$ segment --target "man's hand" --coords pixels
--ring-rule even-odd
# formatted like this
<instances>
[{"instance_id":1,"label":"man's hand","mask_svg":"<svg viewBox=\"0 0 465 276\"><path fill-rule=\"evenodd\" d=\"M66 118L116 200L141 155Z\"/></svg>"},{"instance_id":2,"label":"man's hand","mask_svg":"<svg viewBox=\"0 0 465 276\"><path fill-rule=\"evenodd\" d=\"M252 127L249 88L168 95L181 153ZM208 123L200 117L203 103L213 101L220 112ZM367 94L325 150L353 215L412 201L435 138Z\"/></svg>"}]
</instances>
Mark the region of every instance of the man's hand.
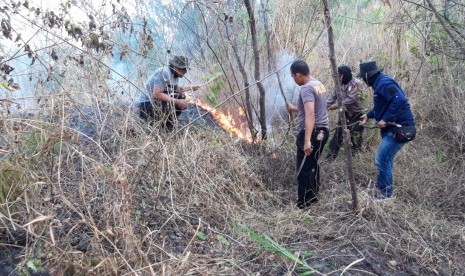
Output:
<instances>
[{"instance_id":1,"label":"man's hand","mask_svg":"<svg viewBox=\"0 0 465 276\"><path fill-rule=\"evenodd\" d=\"M311 142L310 140L306 140L304 143L304 147L303 150L306 156L310 155L313 149L312 144L311 146Z\"/></svg>"},{"instance_id":2,"label":"man's hand","mask_svg":"<svg viewBox=\"0 0 465 276\"><path fill-rule=\"evenodd\" d=\"M384 120L380 120L377 124L378 127L380 128L384 128L386 126L386 122Z\"/></svg>"},{"instance_id":3,"label":"man's hand","mask_svg":"<svg viewBox=\"0 0 465 276\"><path fill-rule=\"evenodd\" d=\"M368 119L366 114L362 114L364 115L360 116L360 119L359 124L361 125L365 125Z\"/></svg>"},{"instance_id":4,"label":"man's hand","mask_svg":"<svg viewBox=\"0 0 465 276\"><path fill-rule=\"evenodd\" d=\"M328 110L334 110L338 108L337 104L336 103L331 105L328 107Z\"/></svg>"},{"instance_id":5,"label":"man's hand","mask_svg":"<svg viewBox=\"0 0 465 276\"><path fill-rule=\"evenodd\" d=\"M201 87L198 85L193 85L195 86L191 86L191 90L195 91L199 89Z\"/></svg>"},{"instance_id":6,"label":"man's hand","mask_svg":"<svg viewBox=\"0 0 465 276\"><path fill-rule=\"evenodd\" d=\"M292 104L293 103L286 102L286 109L289 113L296 112L297 112L297 107Z\"/></svg>"},{"instance_id":7,"label":"man's hand","mask_svg":"<svg viewBox=\"0 0 465 276\"><path fill-rule=\"evenodd\" d=\"M187 108L187 102L185 100L181 99L175 99L174 104L175 102L175 104L179 109L184 110Z\"/></svg>"}]
</instances>

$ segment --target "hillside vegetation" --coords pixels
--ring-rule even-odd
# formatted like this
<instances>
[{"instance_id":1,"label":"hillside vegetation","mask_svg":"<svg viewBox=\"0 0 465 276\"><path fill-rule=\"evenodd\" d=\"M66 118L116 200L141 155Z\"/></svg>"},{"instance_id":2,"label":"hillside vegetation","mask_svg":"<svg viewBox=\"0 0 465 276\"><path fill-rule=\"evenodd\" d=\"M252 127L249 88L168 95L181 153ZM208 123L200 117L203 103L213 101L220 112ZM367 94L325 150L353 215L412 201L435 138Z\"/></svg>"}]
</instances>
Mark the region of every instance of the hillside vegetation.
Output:
<instances>
[{"instance_id":1,"label":"hillside vegetation","mask_svg":"<svg viewBox=\"0 0 465 276\"><path fill-rule=\"evenodd\" d=\"M78 28L60 20L61 10L46 16L40 10L38 22L50 22L35 35L46 35L53 46L34 49L31 42L19 40L21 57L8 47L14 39L14 9L24 12L26 1L17 5L6 1L1 13L3 22L11 18L10 34L6 23L2 23L2 73L5 79L0 97L0 275L374 275L461 275L465 269L465 144L464 73L463 4L450 1L443 7L439 2L365 1L332 4L338 64L348 64L357 73L359 61L373 59L400 82L408 94L418 125L418 137L400 152L395 165L395 201L375 204L370 198L376 177L374 155L380 138L376 130L365 131L364 151L353 157L359 204L358 210L353 211L344 150L334 162L321 159L322 175L321 201L303 211L295 208L295 119L288 119L274 71L278 70L287 100L296 102L295 91L288 69L289 62L298 57L307 59L313 74L329 88L333 88L321 2L301 0L296 1L267 1L268 7L255 2L261 58L261 76L267 92L268 139L260 140L259 92L256 88L247 12L243 1L200 1L166 4L137 1L139 9L132 14L120 3L114 2L112 17L101 16L94 7L82 6L95 20L96 28L87 22ZM190 104L191 115L170 132L139 120L132 104L147 76L170 55L156 51L169 44L172 51L190 56L194 62L185 82L206 83L193 97L203 104L203 109ZM232 116L258 137L254 143L231 135L212 121L207 105ZM171 26L175 43L170 44L162 28ZM248 122L241 114L249 105L255 111ZM156 9L158 17L143 17L151 9ZM261 14L268 14L269 32ZM16 59L17 70L6 72ZM336 114L331 113L331 125L336 123ZM371 102L371 92L367 91L367 103ZM23 17L23 23L35 25ZM442 16L436 17L431 6ZM97 45L92 39L98 32ZM59 58L53 58L51 48Z\"/></svg>"}]
</instances>

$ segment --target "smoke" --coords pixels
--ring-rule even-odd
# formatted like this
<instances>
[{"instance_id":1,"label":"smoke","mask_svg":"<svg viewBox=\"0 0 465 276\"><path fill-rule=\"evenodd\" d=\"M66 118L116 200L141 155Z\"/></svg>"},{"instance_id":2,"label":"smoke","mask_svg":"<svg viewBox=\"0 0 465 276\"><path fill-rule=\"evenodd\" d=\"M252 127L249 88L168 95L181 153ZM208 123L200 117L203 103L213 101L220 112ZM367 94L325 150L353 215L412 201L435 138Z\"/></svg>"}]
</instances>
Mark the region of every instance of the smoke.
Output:
<instances>
[{"instance_id":1,"label":"smoke","mask_svg":"<svg viewBox=\"0 0 465 276\"><path fill-rule=\"evenodd\" d=\"M33 109L37 107L36 90L35 88L37 80L37 76L31 72L30 60L27 56L23 56L15 59L11 60L8 64L15 69L8 77L20 85L20 89L16 90L10 92L5 89L0 89L0 99L7 99L18 104L12 105L10 111L14 112L18 110L28 110Z\"/></svg>"},{"instance_id":2,"label":"smoke","mask_svg":"<svg viewBox=\"0 0 465 276\"><path fill-rule=\"evenodd\" d=\"M296 103L298 92L298 87L294 82L290 74L290 65L296 58L295 54L286 51L282 51L277 54L276 68L277 72L265 79L263 83L267 94L266 102L267 118L267 128L272 136L274 128L288 124L288 117L284 99L280 90L280 86L278 80L278 73L283 93L290 103Z\"/></svg>"}]
</instances>

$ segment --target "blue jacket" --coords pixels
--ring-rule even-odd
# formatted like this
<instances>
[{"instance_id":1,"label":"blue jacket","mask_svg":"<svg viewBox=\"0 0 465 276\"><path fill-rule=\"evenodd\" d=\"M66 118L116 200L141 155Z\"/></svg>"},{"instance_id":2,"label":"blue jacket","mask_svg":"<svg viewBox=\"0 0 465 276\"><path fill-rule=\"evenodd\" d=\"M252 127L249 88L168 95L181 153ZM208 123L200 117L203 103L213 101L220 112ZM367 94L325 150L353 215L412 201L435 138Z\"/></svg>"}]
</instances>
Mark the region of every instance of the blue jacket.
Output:
<instances>
[{"instance_id":1,"label":"blue jacket","mask_svg":"<svg viewBox=\"0 0 465 276\"><path fill-rule=\"evenodd\" d=\"M397 82L393 78L388 75L381 73L375 81L373 85L374 92L373 99L374 105L372 110L367 113L367 118L373 118L377 121L384 120L385 122L389 122L399 124L403 126L408 126L415 125L415 121L408 102L408 100L404 92ZM396 126L389 126L389 125L380 130L383 137L388 131L395 131Z\"/></svg>"}]
</instances>

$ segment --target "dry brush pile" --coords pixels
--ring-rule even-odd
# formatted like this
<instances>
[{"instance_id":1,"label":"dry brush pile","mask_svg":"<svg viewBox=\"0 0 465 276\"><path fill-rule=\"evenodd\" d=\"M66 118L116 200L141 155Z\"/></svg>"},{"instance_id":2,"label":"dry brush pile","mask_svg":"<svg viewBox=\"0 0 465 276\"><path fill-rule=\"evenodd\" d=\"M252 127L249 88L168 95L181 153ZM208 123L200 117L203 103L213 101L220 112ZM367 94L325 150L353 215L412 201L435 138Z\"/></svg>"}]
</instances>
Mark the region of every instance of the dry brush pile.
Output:
<instances>
[{"instance_id":1,"label":"dry brush pile","mask_svg":"<svg viewBox=\"0 0 465 276\"><path fill-rule=\"evenodd\" d=\"M227 135L211 128L189 127L175 134L149 128L130 112L126 113L114 105L100 117L85 117L95 123L87 125L93 135L86 134L72 123L77 120L67 112L45 116L2 117L1 194L1 247L13 254L20 252L23 256L3 265L16 266L18 272L44 269L53 273L92 272L96 274L153 273L177 274L190 271L205 272L238 271L243 265L236 264L235 255L242 257L243 239L232 236L232 224L243 220L244 215L265 211L270 206L282 204L267 187L262 174L263 164L257 161L263 153L257 153L253 156L245 152L256 151L253 146L235 142ZM289 167L275 170L291 172Z\"/></svg>"}]
</instances>

